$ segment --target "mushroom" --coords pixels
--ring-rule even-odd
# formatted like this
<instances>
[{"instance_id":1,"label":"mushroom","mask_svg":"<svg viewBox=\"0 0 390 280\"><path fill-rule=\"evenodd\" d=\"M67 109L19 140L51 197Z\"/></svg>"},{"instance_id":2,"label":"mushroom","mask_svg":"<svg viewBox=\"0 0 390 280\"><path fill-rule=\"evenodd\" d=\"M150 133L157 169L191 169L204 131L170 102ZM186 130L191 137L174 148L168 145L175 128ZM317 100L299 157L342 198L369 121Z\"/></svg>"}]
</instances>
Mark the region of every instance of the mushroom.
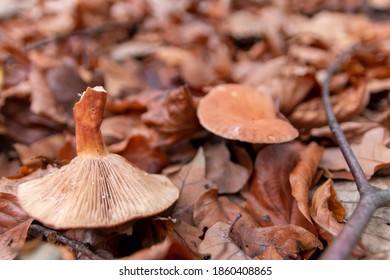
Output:
<instances>
[{"instance_id":1,"label":"mushroom","mask_svg":"<svg viewBox=\"0 0 390 280\"><path fill-rule=\"evenodd\" d=\"M107 96L107 92L101 87L87 88L73 109L76 127L76 134L77 156L67 165L44 177L23 183L19 186L17 194L19 202L24 210L33 217L44 224L57 229L110 227L118 225L134 219L156 215L169 207L178 199L179 193L178 189L166 176L155 174L149 174L130 163L122 157L116 154L109 153L103 141L100 130Z\"/></svg>"},{"instance_id":2,"label":"mushroom","mask_svg":"<svg viewBox=\"0 0 390 280\"><path fill-rule=\"evenodd\" d=\"M253 87L236 84L222 84L211 89L210 92L199 101L197 112L198 117L201 124L205 129L224 138L252 143L261 143L265 144L286 142L292 140L298 136L299 132L286 120L279 118L280 113L275 108L274 102L270 96L257 90Z\"/></svg>"}]
</instances>

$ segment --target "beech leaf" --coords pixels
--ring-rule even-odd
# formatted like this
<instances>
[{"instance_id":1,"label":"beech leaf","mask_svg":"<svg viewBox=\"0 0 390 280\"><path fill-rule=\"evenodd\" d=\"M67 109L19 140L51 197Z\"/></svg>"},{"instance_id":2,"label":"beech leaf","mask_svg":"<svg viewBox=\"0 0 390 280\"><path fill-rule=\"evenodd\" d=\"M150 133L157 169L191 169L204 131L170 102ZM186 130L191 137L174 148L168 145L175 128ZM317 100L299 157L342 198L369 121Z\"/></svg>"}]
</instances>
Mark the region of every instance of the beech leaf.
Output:
<instances>
[{"instance_id":1,"label":"beech leaf","mask_svg":"<svg viewBox=\"0 0 390 280\"><path fill-rule=\"evenodd\" d=\"M381 169L388 168L390 167L390 148L387 146L390 140L387 129L381 127L377 127L366 132L358 143L351 143L351 148L362 168L367 178L371 178L374 173ZM337 171L344 170L349 172L349 168L339 148L326 148L321 164L322 167L325 167L331 171ZM343 176L340 178L350 179L350 176ZM339 177L336 172L335 176Z\"/></svg>"},{"instance_id":2,"label":"beech leaf","mask_svg":"<svg viewBox=\"0 0 390 280\"><path fill-rule=\"evenodd\" d=\"M242 189L245 185L248 180L250 175L247 169L244 167L231 161L229 151L224 143L220 143L215 145L208 145L204 146L204 151L206 159L206 177L211 180L216 184L218 189L218 193L222 194L227 193L235 193Z\"/></svg>"},{"instance_id":3,"label":"beech leaf","mask_svg":"<svg viewBox=\"0 0 390 280\"><path fill-rule=\"evenodd\" d=\"M318 231L320 237L328 242L328 244L336 237L343 227L342 223L345 215L345 210L341 203L338 199L333 187L333 183L329 178L325 183L320 186L315 192L311 203L310 214L315 223L317 227Z\"/></svg>"},{"instance_id":4,"label":"beech leaf","mask_svg":"<svg viewBox=\"0 0 390 280\"><path fill-rule=\"evenodd\" d=\"M179 189L180 193L179 197L174 206L172 213L172 218L180 219L192 225L193 223L193 206L200 195L208 189L214 187L212 181L206 178L206 160L204 155L203 148L200 148L192 161L181 167L179 171L172 174L166 174Z\"/></svg>"},{"instance_id":5,"label":"beech leaf","mask_svg":"<svg viewBox=\"0 0 390 280\"><path fill-rule=\"evenodd\" d=\"M207 230L204 240L200 244L199 251L206 259L217 260L245 260L250 259L232 240L229 236L231 229L231 225L223 222L216 222L211 228Z\"/></svg>"},{"instance_id":6,"label":"beech leaf","mask_svg":"<svg viewBox=\"0 0 390 280\"><path fill-rule=\"evenodd\" d=\"M0 193L0 259L12 259L16 257L19 253L21 248L24 246L28 231L28 229L34 218L30 218L20 207L15 196L11 194L4 193Z\"/></svg>"}]
</instances>

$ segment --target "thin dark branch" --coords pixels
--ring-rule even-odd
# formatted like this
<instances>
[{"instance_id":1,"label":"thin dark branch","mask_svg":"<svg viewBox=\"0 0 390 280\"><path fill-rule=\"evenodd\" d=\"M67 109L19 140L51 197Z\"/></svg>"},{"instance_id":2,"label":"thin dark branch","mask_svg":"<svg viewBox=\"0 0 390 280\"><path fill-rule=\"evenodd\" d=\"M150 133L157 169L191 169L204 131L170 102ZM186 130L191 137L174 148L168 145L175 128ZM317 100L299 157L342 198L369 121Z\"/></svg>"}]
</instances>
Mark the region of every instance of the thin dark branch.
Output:
<instances>
[{"instance_id":1,"label":"thin dark branch","mask_svg":"<svg viewBox=\"0 0 390 280\"><path fill-rule=\"evenodd\" d=\"M29 235L38 238L42 239L46 239L49 243L60 244L68 246L73 249L77 253L83 255L93 260L103 260L104 258L95 253L88 248L84 243L74 240L68 238L59 232L57 231L38 224L32 224L29 229Z\"/></svg>"},{"instance_id":2,"label":"thin dark branch","mask_svg":"<svg viewBox=\"0 0 390 280\"><path fill-rule=\"evenodd\" d=\"M321 259L345 259L349 258L360 239L363 232L377 208L390 204L390 190L380 190L370 184L366 178L364 173L347 140L339 125L337 119L334 115L330 96L330 81L333 75L353 52L358 48L354 45L342 52L336 60L330 66L327 71L327 76L323 83L322 92L323 102L331 131L334 135L353 176L360 195L360 199L352 215L341 232L331 243L321 257Z\"/></svg>"}]
</instances>

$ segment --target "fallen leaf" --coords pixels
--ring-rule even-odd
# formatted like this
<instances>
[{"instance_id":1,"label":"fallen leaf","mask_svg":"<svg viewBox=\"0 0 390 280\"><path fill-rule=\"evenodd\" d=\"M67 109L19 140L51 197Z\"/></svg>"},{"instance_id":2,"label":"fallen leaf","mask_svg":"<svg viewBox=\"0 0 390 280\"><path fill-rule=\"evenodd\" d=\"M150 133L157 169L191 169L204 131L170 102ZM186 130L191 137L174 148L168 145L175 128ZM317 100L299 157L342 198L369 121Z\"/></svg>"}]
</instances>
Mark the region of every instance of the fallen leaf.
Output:
<instances>
[{"instance_id":1,"label":"fallen leaf","mask_svg":"<svg viewBox=\"0 0 390 280\"><path fill-rule=\"evenodd\" d=\"M204 233L202 230L197 227L191 225L181 220L176 220L174 224L173 232L168 236L169 239L173 239L185 246L191 251L192 255L192 259L201 259L201 256L199 252L199 246L202 240Z\"/></svg>"},{"instance_id":2,"label":"fallen leaf","mask_svg":"<svg viewBox=\"0 0 390 280\"><path fill-rule=\"evenodd\" d=\"M326 240L328 244L334 239L343 228L343 222L345 214L345 210L338 198L336 193L333 187L333 181L329 178L325 183L320 186L315 192L311 201L310 214L317 227L319 235L322 239Z\"/></svg>"},{"instance_id":3,"label":"fallen leaf","mask_svg":"<svg viewBox=\"0 0 390 280\"><path fill-rule=\"evenodd\" d=\"M69 119L69 117L58 104L55 99L53 94L50 89L44 76L40 69L35 67L31 67L31 71L29 73L29 78L31 85L32 90L31 93L31 103L30 108L32 113L38 115L47 117L55 121L60 124L70 124L74 123Z\"/></svg>"},{"instance_id":4,"label":"fallen leaf","mask_svg":"<svg viewBox=\"0 0 390 280\"><path fill-rule=\"evenodd\" d=\"M142 114L141 119L145 124L154 128L164 137L172 137L175 141L191 134L200 128L196 113L196 107L190 91L188 87L181 87L174 90L170 90L165 97L163 97L158 103L157 101L150 104L146 113Z\"/></svg>"},{"instance_id":5,"label":"fallen leaf","mask_svg":"<svg viewBox=\"0 0 390 280\"><path fill-rule=\"evenodd\" d=\"M291 186L291 191L292 195L297 202L297 206L307 220L311 222L310 212L309 207L309 191L315 182L314 181L315 175L323 154L323 148L314 142L311 142L299 155L299 160L294 168L290 174L289 179Z\"/></svg>"},{"instance_id":6,"label":"fallen leaf","mask_svg":"<svg viewBox=\"0 0 390 280\"><path fill-rule=\"evenodd\" d=\"M220 222L229 223L230 221L227 214L224 209L224 207L221 202L218 198L218 193L217 189L210 189L199 196L194 206L194 222L197 227L201 229L207 229L212 227L215 223Z\"/></svg>"},{"instance_id":7,"label":"fallen leaf","mask_svg":"<svg viewBox=\"0 0 390 280\"><path fill-rule=\"evenodd\" d=\"M300 155L304 152L306 147L298 142L289 142L289 143L269 145L258 152L255 164L255 168L254 172L247 196L247 206L246 208L261 226L270 226L275 225L280 226L290 224L301 226L316 235L316 230L313 224L303 215L298 206L298 202L293 196L290 181L290 175L296 167L300 159ZM300 200L301 208L303 208L304 201ZM314 144L311 149L317 149ZM315 167L310 167L311 170Z\"/></svg>"},{"instance_id":8,"label":"fallen leaf","mask_svg":"<svg viewBox=\"0 0 390 280\"><path fill-rule=\"evenodd\" d=\"M275 256L277 260L280 254L284 259L308 259L313 254L315 250L324 248L322 244L317 237L302 227L291 224L267 227L263 228L259 227L245 230L245 234L241 229L239 236L235 231L238 226L233 229L231 235L238 235L234 239L240 248L244 248L245 253L252 258L263 255L265 250L270 246L276 248L279 254Z\"/></svg>"},{"instance_id":9,"label":"fallen leaf","mask_svg":"<svg viewBox=\"0 0 390 280\"><path fill-rule=\"evenodd\" d=\"M44 138L38 140L30 145L20 144L18 143L14 144L14 147L18 153L21 161L23 165L28 166L40 166L43 157L50 160L56 160L60 149L64 144L65 139L62 133L58 134L54 134Z\"/></svg>"},{"instance_id":10,"label":"fallen leaf","mask_svg":"<svg viewBox=\"0 0 390 280\"><path fill-rule=\"evenodd\" d=\"M166 174L170 179L180 190L180 195L173 208L172 213L173 218L184 221L192 225L194 224L193 219L193 206L200 195L208 189L215 187L212 182L212 181L206 178L206 161L203 150L201 147L192 161L182 166L179 171L171 174Z\"/></svg>"},{"instance_id":11,"label":"fallen leaf","mask_svg":"<svg viewBox=\"0 0 390 280\"><path fill-rule=\"evenodd\" d=\"M361 81L357 86L348 88L339 94L330 96L333 107L333 111L338 121L342 122L350 120L364 110L368 103L369 99L369 95L366 82ZM290 121L295 127L302 128L306 128L321 127L327 124L327 121L321 97L317 97L309 100L298 105L288 117Z\"/></svg>"},{"instance_id":12,"label":"fallen leaf","mask_svg":"<svg viewBox=\"0 0 390 280\"><path fill-rule=\"evenodd\" d=\"M347 122L344 122L340 123L340 127L347 139L351 139L361 135L370 130L374 128L379 126L379 124L372 122L345 121ZM324 126L324 127L315 128L311 129L309 133L310 133L311 136L321 138L321 137L331 139L333 140L334 138L333 134L328 126Z\"/></svg>"},{"instance_id":13,"label":"fallen leaf","mask_svg":"<svg viewBox=\"0 0 390 280\"><path fill-rule=\"evenodd\" d=\"M387 146L389 142L388 134L386 129L382 127L377 127L366 132L358 143L351 143L350 147L358 160L367 178L371 178L373 174L379 170L390 167L390 150ZM324 154L322 161L320 165L332 171L340 171L344 170L349 172L349 168L339 148L326 148ZM343 176L346 179L350 179L349 175L347 178ZM338 177L336 172L334 175Z\"/></svg>"},{"instance_id":14,"label":"fallen leaf","mask_svg":"<svg viewBox=\"0 0 390 280\"><path fill-rule=\"evenodd\" d=\"M168 240L168 239L164 241L149 248L141 250L127 257L121 258L121 260L190 260L194 258L188 248L182 245L178 242L174 240Z\"/></svg>"},{"instance_id":15,"label":"fallen leaf","mask_svg":"<svg viewBox=\"0 0 390 280\"><path fill-rule=\"evenodd\" d=\"M225 144L226 143L220 142L222 143L205 145L204 148L204 152L206 159L206 178L212 180L216 185L218 189L218 193L222 194L227 193L235 193L239 191L244 187L248 180L251 175L246 168L242 166L231 161L230 158L231 158L230 153Z\"/></svg>"},{"instance_id":16,"label":"fallen leaf","mask_svg":"<svg viewBox=\"0 0 390 280\"><path fill-rule=\"evenodd\" d=\"M124 141L125 146L118 149L118 144L114 144L108 147L108 150L113 153L116 153L120 155L143 170L149 173L159 173L162 169L168 165L169 161L168 157L166 153L156 148L152 149L148 143L148 138L141 135L136 135ZM120 146L123 146L120 142Z\"/></svg>"},{"instance_id":17,"label":"fallen leaf","mask_svg":"<svg viewBox=\"0 0 390 280\"><path fill-rule=\"evenodd\" d=\"M64 60L62 65L55 67L49 68L45 74L46 81L58 105L67 115L71 119L73 119L73 106L79 99L78 93L80 95L85 89L87 85L81 77L77 68L76 61L69 59Z\"/></svg>"},{"instance_id":18,"label":"fallen leaf","mask_svg":"<svg viewBox=\"0 0 390 280\"><path fill-rule=\"evenodd\" d=\"M20 250L23 246L27 237L28 229L34 218L31 218L22 210L18 204L16 196L8 193L0 193L0 259L6 260L7 259L14 259L18 255Z\"/></svg>"},{"instance_id":19,"label":"fallen leaf","mask_svg":"<svg viewBox=\"0 0 390 280\"><path fill-rule=\"evenodd\" d=\"M232 225L222 222L216 222L211 228L207 230L204 240L200 243L199 252L203 255L205 259L218 260L244 260L251 259L232 241L233 240L229 237Z\"/></svg>"}]
</instances>

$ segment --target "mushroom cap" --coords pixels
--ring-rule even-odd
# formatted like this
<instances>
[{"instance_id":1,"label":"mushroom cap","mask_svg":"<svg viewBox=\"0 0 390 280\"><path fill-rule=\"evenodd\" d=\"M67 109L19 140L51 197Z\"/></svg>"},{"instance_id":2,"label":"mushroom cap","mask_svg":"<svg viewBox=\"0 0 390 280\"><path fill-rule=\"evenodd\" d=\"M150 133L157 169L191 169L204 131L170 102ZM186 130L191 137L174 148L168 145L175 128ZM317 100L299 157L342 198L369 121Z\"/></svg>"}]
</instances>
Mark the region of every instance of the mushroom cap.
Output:
<instances>
[{"instance_id":1,"label":"mushroom cap","mask_svg":"<svg viewBox=\"0 0 390 280\"><path fill-rule=\"evenodd\" d=\"M175 202L179 195L178 189L165 175L149 174L134 166L121 156L114 154L108 154L100 157L89 157L77 156L67 165L44 177L21 184L18 189L18 198L21 205L31 216L47 225L57 229L74 228L91 228L115 226L134 219L155 215L165 210Z\"/></svg>"},{"instance_id":2,"label":"mushroom cap","mask_svg":"<svg viewBox=\"0 0 390 280\"><path fill-rule=\"evenodd\" d=\"M287 121L277 117L277 112L274 102L270 96L259 91L252 87L238 84L223 84L213 88L210 92L199 101L197 113L200 122L203 127L209 131L224 138L253 143L280 143L290 141L297 137L300 133Z\"/></svg>"}]
</instances>

